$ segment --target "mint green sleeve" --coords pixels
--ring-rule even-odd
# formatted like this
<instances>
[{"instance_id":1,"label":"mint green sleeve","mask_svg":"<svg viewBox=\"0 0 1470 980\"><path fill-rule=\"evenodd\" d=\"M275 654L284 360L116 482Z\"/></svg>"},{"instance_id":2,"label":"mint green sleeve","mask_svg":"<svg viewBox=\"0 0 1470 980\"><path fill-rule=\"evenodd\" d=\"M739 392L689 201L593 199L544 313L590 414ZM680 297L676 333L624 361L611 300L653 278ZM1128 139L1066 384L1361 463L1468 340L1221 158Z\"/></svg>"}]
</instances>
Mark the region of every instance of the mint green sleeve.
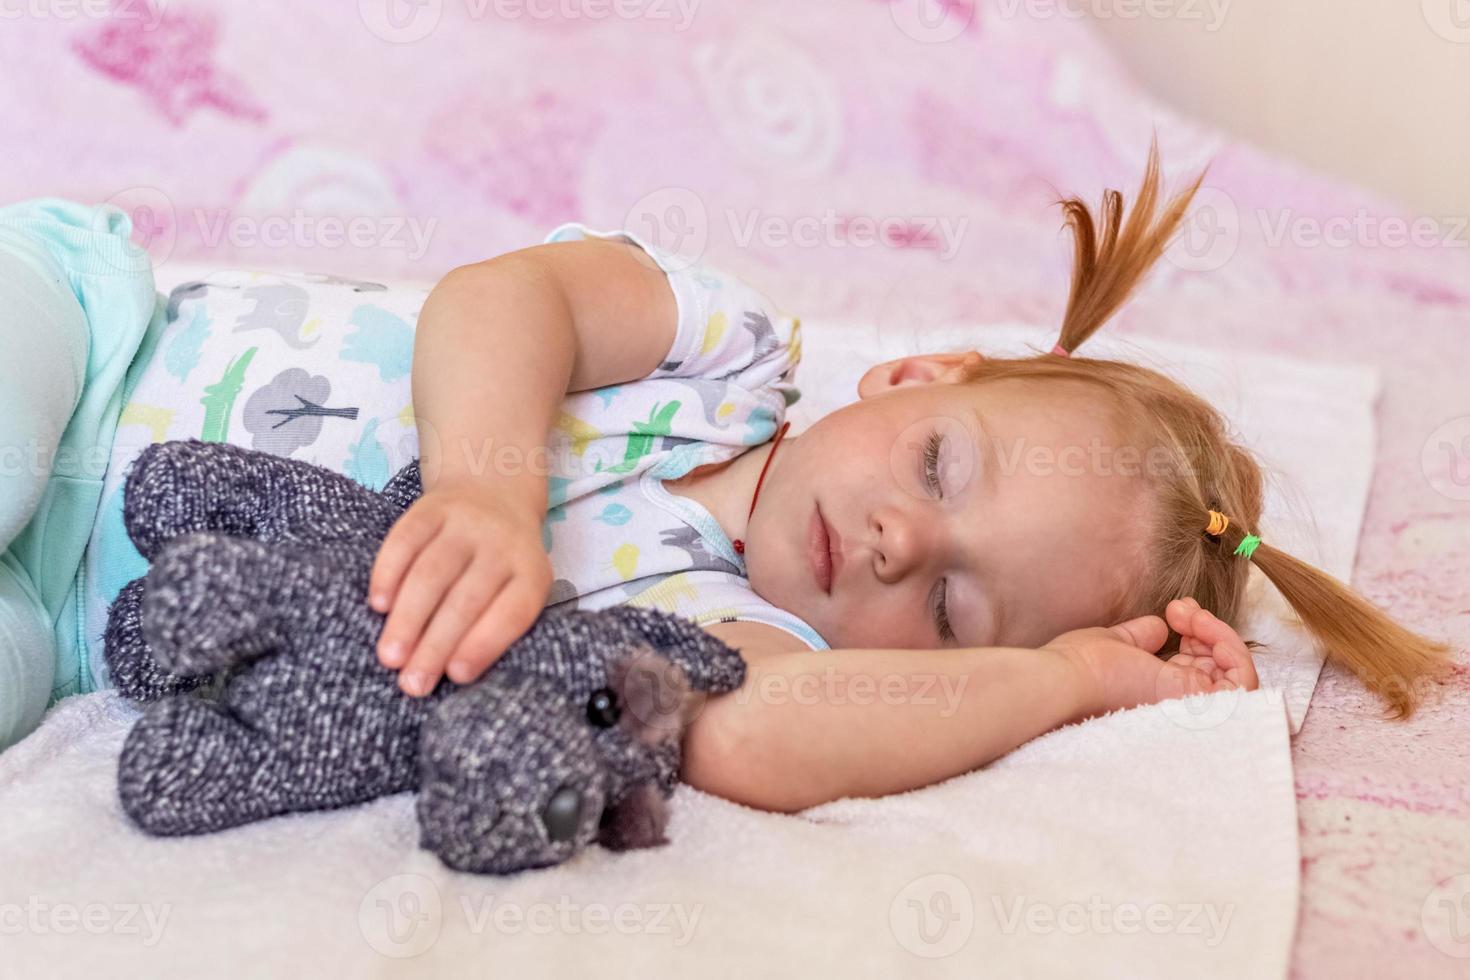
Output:
<instances>
[{"instance_id":1,"label":"mint green sleeve","mask_svg":"<svg viewBox=\"0 0 1470 980\"><path fill-rule=\"evenodd\" d=\"M163 320L148 255L129 242L131 220L115 206L92 207L60 199L38 199L0 208L0 392L0 668L0 748L14 742L34 728L50 701L82 689L80 582L83 555L97 512L129 368L150 326Z\"/></svg>"}]
</instances>

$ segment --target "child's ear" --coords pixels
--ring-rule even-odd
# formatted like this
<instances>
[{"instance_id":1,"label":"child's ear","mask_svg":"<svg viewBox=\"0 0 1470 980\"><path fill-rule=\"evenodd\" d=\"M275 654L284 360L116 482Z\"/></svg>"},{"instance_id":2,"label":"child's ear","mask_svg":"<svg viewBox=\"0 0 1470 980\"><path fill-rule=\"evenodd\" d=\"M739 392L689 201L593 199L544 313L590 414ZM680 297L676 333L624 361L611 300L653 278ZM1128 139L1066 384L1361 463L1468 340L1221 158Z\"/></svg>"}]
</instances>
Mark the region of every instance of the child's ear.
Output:
<instances>
[{"instance_id":1,"label":"child's ear","mask_svg":"<svg viewBox=\"0 0 1470 980\"><path fill-rule=\"evenodd\" d=\"M858 392L860 398L867 398L884 391L910 384L951 383L960 380L971 365L984 358L977 351L917 355L885 361L870 368L859 381Z\"/></svg>"}]
</instances>

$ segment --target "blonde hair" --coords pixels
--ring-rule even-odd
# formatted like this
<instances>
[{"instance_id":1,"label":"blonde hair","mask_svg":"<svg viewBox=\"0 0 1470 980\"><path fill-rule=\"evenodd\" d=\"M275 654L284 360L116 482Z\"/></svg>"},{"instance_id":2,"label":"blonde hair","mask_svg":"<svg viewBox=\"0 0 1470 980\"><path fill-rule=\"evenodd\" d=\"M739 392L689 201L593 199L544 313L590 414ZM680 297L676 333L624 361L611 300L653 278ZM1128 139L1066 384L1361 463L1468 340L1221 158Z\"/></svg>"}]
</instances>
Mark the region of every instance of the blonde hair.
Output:
<instances>
[{"instance_id":1,"label":"blonde hair","mask_svg":"<svg viewBox=\"0 0 1470 980\"><path fill-rule=\"evenodd\" d=\"M1420 702L1424 682L1440 675L1448 665L1447 647L1406 630L1341 581L1263 540L1248 560L1233 554L1245 534L1258 533L1263 506L1263 471L1249 451L1231 440L1223 417L1212 406L1180 384L1148 368L1114 360L1043 354L1017 358L970 358L962 383L983 384L1005 379L1064 380L1092 385L1110 397L1136 436L1166 453L1170 464L1148 471L1154 507L1142 530L1146 549L1146 572L1118 602L1117 621L1162 611L1173 598L1191 596L1232 626L1239 625L1250 567L1253 563L1280 592L1307 631L1331 659L1345 666L1387 703L1393 718L1411 717ZM1074 241L1073 279L1057 345L1070 353L1092 336L1126 300L1170 243L1206 173L1161 205L1157 142L1155 138L1136 200L1125 222L1122 194L1106 190L1099 220L1076 196L1059 201ZM1211 509L1231 518L1227 529L1217 537L1205 534ZM1160 657L1177 652L1178 636L1172 630Z\"/></svg>"}]
</instances>

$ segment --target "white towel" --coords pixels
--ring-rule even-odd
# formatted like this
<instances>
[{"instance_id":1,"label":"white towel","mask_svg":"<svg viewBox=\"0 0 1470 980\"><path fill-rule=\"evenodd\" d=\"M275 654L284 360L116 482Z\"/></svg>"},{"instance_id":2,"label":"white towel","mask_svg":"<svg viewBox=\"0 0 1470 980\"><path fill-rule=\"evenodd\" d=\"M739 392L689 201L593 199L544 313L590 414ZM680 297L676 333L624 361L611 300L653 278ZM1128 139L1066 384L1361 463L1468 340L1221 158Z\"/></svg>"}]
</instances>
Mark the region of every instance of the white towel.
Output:
<instances>
[{"instance_id":1,"label":"white towel","mask_svg":"<svg viewBox=\"0 0 1470 980\"><path fill-rule=\"evenodd\" d=\"M1298 855L1287 725L1281 704L1262 693L1214 695L1218 723L1192 729L1189 713L1150 706L1061 729L974 773L892 798L838 801L790 817L756 811L681 786L676 792L667 847L616 855L594 847L563 866L504 879L449 872L417 844L412 800L406 793L348 810L286 817L208 837L154 840L130 827L112 790L115 760L135 711L109 692L68 699L33 736L0 757L0 918L7 975L57 978L234 976L572 976L1097 977L1285 977L1295 919Z\"/></svg>"},{"instance_id":2,"label":"white towel","mask_svg":"<svg viewBox=\"0 0 1470 980\"><path fill-rule=\"evenodd\" d=\"M291 816L203 838L158 840L136 832L120 813L113 784L116 756L135 711L108 691L66 701L30 739L0 757L0 919L8 965L22 976L257 974L571 975L604 972L680 975L1285 977L1296 914L1299 860L1286 705L1298 724L1321 661L1278 623L1264 594L1255 613L1283 638L1258 658L1269 689L1174 701L1115 714L1045 735L983 770L896 797L833 802L796 816L766 815L680 786L674 800L668 847L616 856L594 847L562 867L501 880L450 873L417 847L411 798L404 794L345 811ZM1266 525L1273 541L1318 541L1323 564L1341 573L1350 567L1372 459L1372 373L1252 356L1247 370L1227 353L1135 344L1129 354L1179 366L1298 487L1321 523L1316 540L1298 510L1273 497ZM806 396L793 410L793 431L850 397L862 369L912 348L835 324L806 323L801 383ZM969 343L991 350L1051 342L1034 330L986 327L927 336L924 350Z\"/></svg>"}]
</instances>

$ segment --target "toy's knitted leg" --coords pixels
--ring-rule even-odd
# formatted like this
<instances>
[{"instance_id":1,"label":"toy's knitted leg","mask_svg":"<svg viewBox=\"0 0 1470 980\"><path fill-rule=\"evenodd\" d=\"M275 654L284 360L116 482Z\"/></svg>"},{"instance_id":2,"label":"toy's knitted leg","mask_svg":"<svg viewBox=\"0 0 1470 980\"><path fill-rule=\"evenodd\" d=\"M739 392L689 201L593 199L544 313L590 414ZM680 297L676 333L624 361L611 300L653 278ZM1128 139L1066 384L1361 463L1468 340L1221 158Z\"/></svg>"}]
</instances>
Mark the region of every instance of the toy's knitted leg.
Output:
<instances>
[{"instance_id":1,"label":"toy's knitted leg","mask_svg":"<svg viewBox=\"0 0 1470 980\"><path fill-rule=\"evenodd\" d=\"M124 524L141 555L151 561L169 539L186 533L211 530L269 541L325 541L368 537L380 542L401 512L391 501L348 477L306 462L280 457L230 444L189 439L158 443L146 447L128 467L124 493Z\"/></svg>"},{"instance_id":2,"label":"toy's knitted leg","mask_svg":"<svg viewBox=\"0 0 1470 980\"><path fill-rule=\"evenodd\" d=\"M143 829L162 836L210 832L282 814L350 805L414 788L418 780L418 741L399 734L413 731L431 705L417 699L392 698L384 704L382 680L344 672L334 676L331 683L314 687L302 678L271 674L269 665L264 672L237 677L220 702L194 697L171 697L150 705L127 737L118 765L118 788L125 812ZM327 636L314 647L315 654L329 658L361 653L351 641Z\"/></svg>"},{"instance_id":3,"label":"toy's knitted leg","mask_svg":"<svg viewBox=\"0 0 1470 980\"><path fill-rule=\"evenodd\" d=\"M421 782L417 802L422 844L451 868L475 872L506 873L559 863L596 840L606 792L605 776L593 746L584 706L568 704L562 684L511 668L498 667L477 684L446 697L425 722L420 742Z\"/></svg>"},{"instance_id":4,"label":"toy's knitted leg","mask_svg":"<svg viewBox=\"0 0 1470 980\"><path fill-rule=\"evenodd\" d=\"M273 741L239 722L223 705L199 697L173 697L151 705L129 733L119 760L119 795L124 810L142 828L156 835L181 835L215 831L275 815L291 808L282 806L278 792L259 778L277 768Z\"/></svg>"},{"instance_id":5,"label":"toy's knitted leg","mask_svg":"<svg viewBox=\"0 0 1470 980\"><path fill-rule=\"evenodd\" d=\"M157 663L143 635L141 625L141 609L145 583L145 577L139 577L125 585L108 610L108 619L104 634L104 652L109 680L127 698L141 702L151 702L168 695L190 691L208 683L208 676L186 677L170 673Z\"/></svg>"},{"instance_id":6,"label":"toy's knitted leg","mask_svg":"<svg viewBox=\"0 0 1470 980\"><path fill-rule=\"evenodd\" d=\"M323 627L368 649L376 642L384 617L367 605L367 590L374 545L364 541L344 541L313 545L274 545L213 532L186 534L167 543L146 575L142 610L143 632L157 662L167 670L186 676L206 675L290 646L295 638L315 644Z\"/></svg>"}]
</instances>

